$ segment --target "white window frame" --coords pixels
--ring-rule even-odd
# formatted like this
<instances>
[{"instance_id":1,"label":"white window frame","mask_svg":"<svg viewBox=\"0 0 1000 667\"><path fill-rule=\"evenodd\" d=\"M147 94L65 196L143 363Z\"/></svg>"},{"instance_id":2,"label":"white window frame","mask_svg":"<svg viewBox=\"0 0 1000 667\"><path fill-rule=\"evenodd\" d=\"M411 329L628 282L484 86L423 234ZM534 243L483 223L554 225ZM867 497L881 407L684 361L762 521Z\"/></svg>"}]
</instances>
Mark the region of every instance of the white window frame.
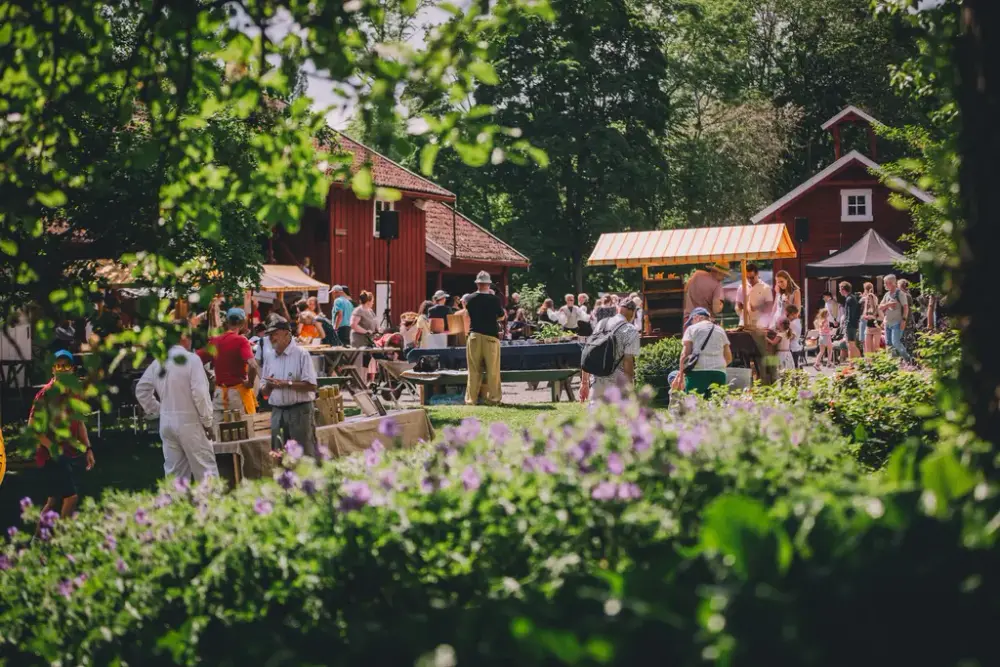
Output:
<instances>
[{"instance_id":1,"label":"white window frame","mask_svg":"<svg viewBox=\"0 0 1000 667\"><path fill-rule=\"evenodd\" d=\"M841 220L845 222L873 222L873 213L872 208L873 204L872 195L873 191L870 189L845 189L840 191L841 197ZM853 214L849 213L849 201L851 197L865 197L865 214Z\"/></svg>"},{"instance_id":2,"label":"white window frame","mask_svg":"<svg viewBox=\"0 0 1000 667\"><path fill-rule=\"evenodd\" d=\"M373 202L373 234L374 238L380 238L378 226L378 215L381 210L395 210L395 202L386 200L375 199Z\"/></svg>"}]
</instances>

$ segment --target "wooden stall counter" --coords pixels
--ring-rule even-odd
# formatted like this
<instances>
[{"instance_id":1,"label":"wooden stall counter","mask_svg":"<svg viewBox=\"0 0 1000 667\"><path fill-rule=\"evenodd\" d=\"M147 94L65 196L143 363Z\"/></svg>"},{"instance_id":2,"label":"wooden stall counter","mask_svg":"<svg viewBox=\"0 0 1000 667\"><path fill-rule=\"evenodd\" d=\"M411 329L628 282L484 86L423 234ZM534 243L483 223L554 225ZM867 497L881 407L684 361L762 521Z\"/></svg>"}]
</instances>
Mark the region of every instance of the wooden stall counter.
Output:
<instances>
[{"instance_id":1,"label":"wooden stall counter","mask_svg":"<svg viewBox=\"0 0 1000 667\"><path fill-rule=\"evenodd\" d=\"M366 417L362 416L348 418L341 423L317 427L317 442L326 446L332 457L340 457L363 451L369 447L374 440L379 439L387 447L413 447L422 441L429 442L434 434L429 418L423 409L413 409L393 412L385 416ZM215 456L233 460L233 465L224 460L219 472L230 482L235 483L245 479L259 479L271 476L273 469L270 434L265 433L246 440L231 442L213 442ZM393 419L399 427L401 434L395 443L388 442L377 433L380 421Z\"/></svg>"}]
</instances>

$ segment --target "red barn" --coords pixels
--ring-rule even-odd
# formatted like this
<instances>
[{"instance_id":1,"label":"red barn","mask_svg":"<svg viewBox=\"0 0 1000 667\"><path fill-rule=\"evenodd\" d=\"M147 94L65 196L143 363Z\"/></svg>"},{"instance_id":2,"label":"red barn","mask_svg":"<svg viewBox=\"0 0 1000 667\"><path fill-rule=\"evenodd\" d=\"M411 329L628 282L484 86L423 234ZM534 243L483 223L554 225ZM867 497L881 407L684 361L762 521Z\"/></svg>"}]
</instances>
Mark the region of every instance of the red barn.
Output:
<instances>
[{"instance_id":1,"label":"red barn","mask_svg":"<svg viewBox=\"0 0 1000 667\"><path fill-rule=\"evenodd\" d=\"M482 270L490 271L500 295L506 292L510 267L526 267L529 261L514 249L457 212L453 215L454 194L371 149L338 133L336 139L339 148L353 154L355 170L365 163L371 164L375 186L397 189L403 196L395 202L358 198L347 184L335 183L330 187L325 210L311 210L304 216L299 233L292 235L278 233L273 240L271 252L276 262L302 265L307 256L312 261L314 277L326 283L347 285L356 297L363 289L375 294L379 316L385 303L387 280L392 284L391 312L395 321L402 312L418 309L420 303L441 286L460 294L472 291L475 274ZM390 243L378 238L375 224L377 213L385 208L399 212L399 238Z\"/></svg>"},{"instance_id":2,"label":"red barn","mask_svg":"<svg viewBox=\"0 0 1000 667\"><path fill-rule=\"evenodd\" d=\"M899 245L901 236L911 230L912 223L910 213L893 207L888 200L893 191L881 181L882 168L876 161L877 142L873 127L878 121L856 107L849 106L822 125L823 129L831 131L834 141L834 162L751 218L752 223L781 222L788 226L796 243L798 258L774 261L774 271L786 270L805 292L804 267L809 263L821 260L859 240L869 229L873 229L890 242ZM842 155L841 149L845 126L859 125L866 129L869 157L855 150ZM812 311L829 282L824 279L809 279L808 293L811 303L806 305L806 321L811 323ZM931 195L907 183L897 182L897 187L924 202L934 201Z\"/></svg>"}]
</instances>

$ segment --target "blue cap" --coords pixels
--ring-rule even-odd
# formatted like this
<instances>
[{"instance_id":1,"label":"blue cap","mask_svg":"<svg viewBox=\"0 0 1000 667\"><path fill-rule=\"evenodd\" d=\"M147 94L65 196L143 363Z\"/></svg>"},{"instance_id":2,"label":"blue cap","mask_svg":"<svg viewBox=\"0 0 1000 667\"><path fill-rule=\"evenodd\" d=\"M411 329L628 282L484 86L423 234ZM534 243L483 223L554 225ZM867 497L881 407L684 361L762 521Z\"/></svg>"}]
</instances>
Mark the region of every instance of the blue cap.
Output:
<instances>
[{"instance_id":1,"label":"blue cap","mask_svg":"<svg viewBox=\"0 0 1000 667\"><path fill-rule=\"evenodd\" d=\"M63 349L59 350L55 353L55 359L59 360L60 358L69 360L70 362L74 362L75 359L73 354L67 350Z\"/></svg>"},{"instance_id":2,"label":"blue cap","mask_svg":"<svg viewBox=\"0 0 1000 667\"><path fill-rule=\"evenodd\" d=\"M246 312L242 308L234 307L228 310L226 316L227 320L234 321L241 321L246 319Z\"/></svg>"},{"instance_id":3,"label":"blue cap","mask_svg":"<svg viewBox=\"0 0 1000 667\"><path fill-rule=\"evenodd\" d=\"M689 325L695 316L702 316L707 318L711 318L711 315L707 309L703 307L696 307L691 311L687 320L687 324Z\"/></svg>"}]
</instances>

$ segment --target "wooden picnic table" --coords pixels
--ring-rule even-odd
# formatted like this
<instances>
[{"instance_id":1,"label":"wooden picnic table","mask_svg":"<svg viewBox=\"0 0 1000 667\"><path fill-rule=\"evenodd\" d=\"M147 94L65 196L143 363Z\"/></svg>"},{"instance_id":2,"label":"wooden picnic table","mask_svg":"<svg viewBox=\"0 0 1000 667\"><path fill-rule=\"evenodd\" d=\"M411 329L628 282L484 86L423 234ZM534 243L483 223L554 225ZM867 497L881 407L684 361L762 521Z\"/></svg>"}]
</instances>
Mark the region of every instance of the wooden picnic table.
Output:
<instances>
[{"instance_id":1,"label":"wooden picnic table","mask_svg":"<svg viewBox=\"0 0 1000 667\"><path fill-rule=\"evenodd\" d=\"M360 356L366 353L376 356L401 353L399 348L368 347L362 348L339 346L303 346L311 355L323 357L326 362L328 377L339 376L349 379L341 385L352 391L367 391L367 383L360 367L357 362Z\"/></svg>"},{"instance_id":2,"label":"wooden picnic table","mask_svg":"<svg viewBox=\"0 0 1000 667\"><path fill-rule=\"evenodd\" d=\"M551 382L551 402L558 402L564 392L571 403L576 400L571 384L572 377L581 372L579 369L563 368L564 369L501 370L501 382ZM421 373L413 371L402 372L401 376L420 387L421 405L428 405L432 397L442 393L445 387L454 386L466 386L468 382L468 370L441 370L433 373Z\"/></svg>"}]
</instances>

